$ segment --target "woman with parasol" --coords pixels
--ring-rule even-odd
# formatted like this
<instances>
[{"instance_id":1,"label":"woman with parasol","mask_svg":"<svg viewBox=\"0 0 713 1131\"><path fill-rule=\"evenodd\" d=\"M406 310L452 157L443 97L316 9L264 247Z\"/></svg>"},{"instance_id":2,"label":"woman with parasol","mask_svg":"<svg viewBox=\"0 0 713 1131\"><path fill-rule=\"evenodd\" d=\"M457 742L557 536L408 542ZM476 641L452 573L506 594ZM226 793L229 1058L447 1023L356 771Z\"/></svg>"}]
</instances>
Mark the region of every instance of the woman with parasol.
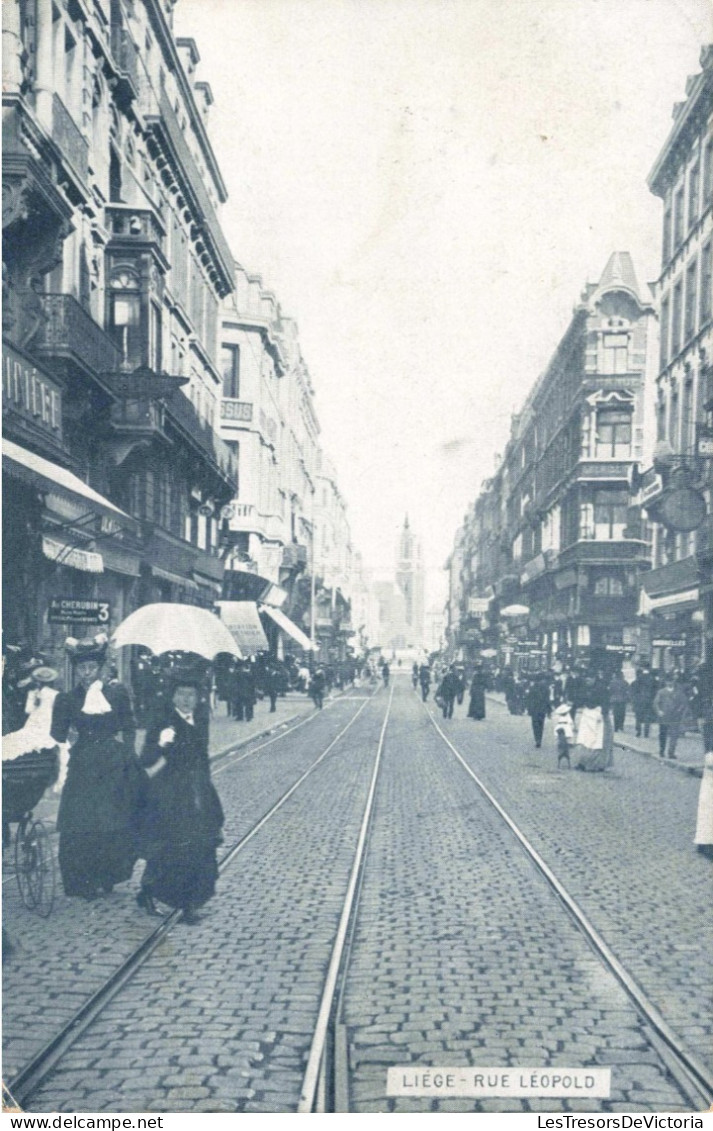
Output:
<instances>
[{"instance_id":1,"label":"woman with parasol","mask_svg":"<svg viewBox=\"0 0 713 1131\"><path fill-rule=\"evenodd\" d=\"M102 673L108 642L105 634L88 641L67 640L66 647L74 668L76 685L72 691L58 694L54 702L51 731L55 742L64 743L73 731L77 736L70 748L68 772L61 798L57 822L59 833L59 864L66 895L93 899L100 893L108 894L115 884L129 879L138 856L132 828L141 782L135 751L135 724L128 690L118 681L104 682Z\"/></svg>"},{"instance_id":2,"label":"woman with parasol","mask_svg":"<svg viewBox=\"0 0 713 1131\"><path fill-rule=\"evenodd\" d=\"M208 750L209 734L209 715L207 703L201 700L199 692L204 676L194 668L179 668L174 671L169 702L162 717L148 730L140 761L148 777L140 821L141 851L147 862L136 902L149 914L156 914L155 900L183 910L185 923L197 922L196 910L213 896L218 873L216 852L224 819L220 800L211 781Z\"/></svg>"},{"instance_id":3,"label":"woman with parasol","mask_svg":"<svg viewBox=\"0 0 713 1131\"><path fill-rule=\"evenodd\" d=\"M221 652L243 659L231 633L216 615L203 608L166 602L146 605L134 612L117 629L112 639L117 646L142 645L157 655L173 653L170 694L154 724L148 730L140 761L147 778L138 824L141 854L147 861L137 902L149 915L157 914L156 899L184 912L184 922L197 921L196 910L213 895L217 876L216 849L222 838L223 811L209 774L209 707L199 694L204 676L196 666L201 657L211 662Z\"/></svg>"}]
</instances>

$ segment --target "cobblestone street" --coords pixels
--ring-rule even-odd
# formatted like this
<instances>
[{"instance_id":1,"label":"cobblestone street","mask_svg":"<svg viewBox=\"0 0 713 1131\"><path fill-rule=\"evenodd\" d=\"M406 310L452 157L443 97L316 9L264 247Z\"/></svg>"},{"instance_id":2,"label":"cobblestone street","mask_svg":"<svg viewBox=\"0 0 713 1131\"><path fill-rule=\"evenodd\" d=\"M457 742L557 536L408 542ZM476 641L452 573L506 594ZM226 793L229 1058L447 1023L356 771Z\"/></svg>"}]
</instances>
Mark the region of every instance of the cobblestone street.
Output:
<instances>
[{"instance_id":1,"label":"cobblestone street","mask_svg":"<svg viewBox=\"0 0 713 1131\"><path fill-rule=\"evenodd\" d=\"M438 734L410 686L398 678L387 733L345 999L352 1111L471 1111L542 1110L686 1111L690 1104L660 1062L633 1005L590 948L530 861ZM198 927L178 924L32 1097L32 1111L295 1111L388 696L352 691L287 736L250 755L251 746L213 768L226 812L226 848L240 838L353 720L329 754L223 873L216 896ZM556 772L554 750L529 751L528 719L512 718L497 704L483 724L459 717L442 725L444 731L513 817L694 1054L703 1059L710 1039L704 919L711 872L690 845L690 812L695 810L697 780L624 752L612 773L601 776ZM148 931L127 887L89 907L62 898L48 921L20 912L25 928L5 973L6 1079ZM469 1065L612 1067L612 1100L387 1099L386 1073L389 1066Z\"/></svg>"}]
</instances>

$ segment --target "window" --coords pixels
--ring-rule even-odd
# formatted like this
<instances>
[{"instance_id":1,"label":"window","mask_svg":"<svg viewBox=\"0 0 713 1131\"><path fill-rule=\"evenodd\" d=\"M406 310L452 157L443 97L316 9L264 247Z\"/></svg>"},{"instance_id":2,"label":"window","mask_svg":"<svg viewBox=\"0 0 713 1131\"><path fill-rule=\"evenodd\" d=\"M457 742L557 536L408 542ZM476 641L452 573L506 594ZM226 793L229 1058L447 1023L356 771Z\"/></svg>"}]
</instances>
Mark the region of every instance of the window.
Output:
<instances>
[{"instance_id":1,"label":"window","mask_svg":"<svg viewBox=\"0 0 713 1131\"><path fill-rule=\"evenodd\" d=\"M596 441L595 453L597 458L628 458L631 454L632 429L631 424L632 417L630 411L625 409L601 409L597 414Z\"/></svg>"},{"instance_id":2,"label":"window","mask_svg":"<svg viewBox=\"0 0 713 1131\"><path fill-rule=\"evenodd\" d=\"M680 351L681 347L681 339L682 327L681 323L682 311L682 282L679 278L673 289L672 321L671 336L671 358L675 357Z\"/></svg>"},{"instance_id":3,"label":"window","mask_svg":"<svg viewBox=\"0 0 713 1131\"><path fill-rule=\"evenodd\" d=\"M595 540L620 540L624 538L627 521L628 493L626 489L608 489L596 491L594 497L593 515Z\"/></svg>"},{"instance_id":4,"label":"window","mask_svg":"<svg viewBox=\"0 0 713 1131\"><path fill-rule=\"evenodd\" d=\"M608 575L597 578L594 583L594 592L595 596L623 596L624 592L624 585L622 580L617 577Z\"/></svg>"},{"instance_id":5,"label":"window","mask_svg":"<svg viewBox=\"0 0 713 1131\"><path fill-rule=\"evenodd\" d=\"M674 451L677 451L678 443L677 445L679 424L679 396L678 389L676 386L671 393L669 408L669 432L668 439Z\"/></svg>"},{"instance_id":6,"label":"window","mask_svg":"<svg viewBox=\"0 0 713 1131\"><path fill-rule=\"evenodd\" d=\"M683 240L684 232L684 199L683 186L675 193L674 200L673 211L674 221L674 230L673 235L674 251L678 249Z\"/></svg>"},{"instance_id":7,"label":"window","mask_svg":"<svg viewBox=\"0 0 713 1131\"><path fill-rule=\"evenodd\" d=\"M704 247L701 254L700 302L699 325L701 329L711 318L712 294L712 288L711 284L713 259L712 252L713 244L709 241Z\"/></svg>"},{"instance_id":8,"label":"window","mask_svg":"<svg viewBox=\"0 0 713 1131\"><path fill-rule=\"evenodd\" d=\"M603 340L603 373L626 373L628 369L628 334L605 334Z\"/></svg>"},{"instance_id":9,"label":"window","mask_svg":"<svg viewBox=\"0 0 713 1131\"><path fill-rule=\"evenodd\" d=\"M686 276L685 317L685 325L684 340L687 341L691 339L695 332L696 313L697 303L697 264L694 260L687 269Z\"/></svg>"},{"instance_id":10,"label":"window","mask_svg":"<svg viewBox=\"0 0 713 1131\"><path fill-rule=\"evenodd\" d=\"M156 372L160 372L162 364L162 332L161 311L159 305L151 301L149 315L149 354L148 365Z\"/></svg>"},{"instance_id":11,"label":"window","mask_svg":"<svg viewBox=\"0 0 713 1131\"><path fill-rule=\"evenodd\" d=\"M713 201L713 140L706 145L704 154L703 175L703 199L702 204L703 210L708 209Z\"/></svg>"},{"instance_id":12,"label":"window","mask_svg":"<svg viewBox=\"0 0 713 1131\"><path fill-rule=\"evenodd\" d=\"M671 256L671 233L672 214L670 206L665 209L663 220L662 255L663 264L667 263Z\"/></svg>"},{"instance_id":13,"label":"window","mask_svg":"<svg viewBox=\"0 0 713 1131\"><path fill-rule=\"evenodd\" d=\"M698 163L696 162L690 171L689 176L688 211L688 224L689 228L693 226L698 219L699 205L699 190L700 180Z\"/></svg>"},{"instance_id":14,"label":"window","mask_svg":"<svg viewBox=\"0 0 713 1131\"><path fill-rule=\"evenodd\" d=\"M118 270L111 280L111 288L109 292L109 332L121 354L122 361L131 368L135 368L142 364L141 311L141 300L136 276L130 270Z\"/></svg>"},{"instance_id":15,"label":"window","mask_svg":"<svg viewBox=\"0 0 713 1131\"><path fill-rule=\"evenodd\" d=\"M109 198L110 202L121 202L122 198L122 183L121 164L118 155L112 146L110 153L109 182Z\"/></svg>"},{"instance_id":16,"label":"window","mask_svg":"<svg viewBox=\"0 0 713 1131\"><path fill-rule=\"evenodd\" d=\"M238 399L240 394L240 351L239 346L224 343L221 348L221 371L223 382L223 397Z\"/></svg>"},{"instance_id":17,"label":"window","mask_svg":"<svg viewBox=\"0 0 713 1131\"><path fill-rule=\"evenodd\" d=\"M668 348L669 338L669 325L670 301L668 296L661 302L660 327L660 368L663 370L667 366L669 358Z\"/></svg>"},{"instance_id":18,"label":"window","mask_svg":"<svg viewBox=\"0 0 713 1131\"><path fill-rule=\"evenodd\" d=\"M693 448L693 439L694 425L692 408L693 398L693 383L691 378L687 378L684 382L681 410L681 443L680 448L681 452L685 454L691 452Z\"/></svg>"}]
</instances>

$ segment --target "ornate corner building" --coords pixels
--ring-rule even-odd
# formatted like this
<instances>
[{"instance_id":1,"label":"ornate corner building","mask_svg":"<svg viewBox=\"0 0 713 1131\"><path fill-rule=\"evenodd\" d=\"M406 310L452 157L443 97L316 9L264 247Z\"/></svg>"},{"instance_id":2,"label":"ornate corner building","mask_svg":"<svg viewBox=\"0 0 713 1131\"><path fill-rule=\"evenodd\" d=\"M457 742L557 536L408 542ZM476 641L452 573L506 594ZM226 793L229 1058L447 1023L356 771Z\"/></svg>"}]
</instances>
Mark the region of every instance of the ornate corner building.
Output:
<instances>
[{"instance_id":1,"label":"ornate corner building","mask_svg":"<svg viewBox=\"0 0 713 1131\"><path fill-rule=\"evenodd\" d=\"M644 389L654 308L648 289L639 283L630 254L618 251L611 256L598 283L587 285L552 359L512 423L510 439L499 465L468 513L450 564L460 561L460 579L451 579L451 626L456 615L459 626L450 632L451 643L467 657L487 648L497 651L502 663L537 668L556 662L588 661L605 667L637 652L637 607L641 574L649 568L649 531L631 494L632 474L644 453ZM502 620L502 609L523 610Z\"/></svg>"}]
</instances>

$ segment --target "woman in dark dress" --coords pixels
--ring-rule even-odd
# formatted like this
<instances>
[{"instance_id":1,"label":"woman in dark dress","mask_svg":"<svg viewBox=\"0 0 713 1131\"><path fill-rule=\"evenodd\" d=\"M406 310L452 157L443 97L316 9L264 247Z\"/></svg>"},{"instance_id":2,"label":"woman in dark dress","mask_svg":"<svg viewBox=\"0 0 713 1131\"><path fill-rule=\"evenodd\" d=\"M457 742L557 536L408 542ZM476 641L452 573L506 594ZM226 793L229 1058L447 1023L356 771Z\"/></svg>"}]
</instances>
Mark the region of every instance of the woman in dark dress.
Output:
<instances>
[{"instance_id":1,"label":"woman in dark dress","mask_svg":"<svg viewBox=\"0 0 713 1131\"><path fill-rule=\"evenodd\" d=\"M221 830L224 818L220 800L211 781L208 750L208 709L199 703L198 680L188 676L177 676L173 688L171 705L161 720L148 730L140 761L148 777L141 821L142 854L147 861L137 902L148 914L157 914L155 900L184 911L184 922L197 922L196 910L213 896L218 873L216 850L222 839Z\"/></svg>"},{"instance_id":2,"label":"woman in dark dress","mask_svg":"<svg viewBox=\"0 0 713 1131\"><path fill-rule=\"evenodd\" d=\"M467 717L477 720L482 720L486 718L485 703L486 677L482 668L477 666L473 676L470 687L470 696L469 707Z\"/></svg>"},{"instance_id":3,"label":"woman in dark dress","mask_svg":"<svg viewBox=\"0 0 713 1131\"><path fill-rule=\"evenodd\" d=\"M51 735L59 743L65 742L73 730L77 736L70 749L68 771L60 802L57 824L59 832L59 864L66 895L93 899L100 893L108 894L115 884L130 879L138 855L132 829L141 782L141 776L135 754L135 724L128 690L116 680L106 684L101 678L107 638L100 635L90 642L67 641L67 648L74 665L76 685L72 691L58 694L54 702Z\"/></svg>"}]
</instances>

